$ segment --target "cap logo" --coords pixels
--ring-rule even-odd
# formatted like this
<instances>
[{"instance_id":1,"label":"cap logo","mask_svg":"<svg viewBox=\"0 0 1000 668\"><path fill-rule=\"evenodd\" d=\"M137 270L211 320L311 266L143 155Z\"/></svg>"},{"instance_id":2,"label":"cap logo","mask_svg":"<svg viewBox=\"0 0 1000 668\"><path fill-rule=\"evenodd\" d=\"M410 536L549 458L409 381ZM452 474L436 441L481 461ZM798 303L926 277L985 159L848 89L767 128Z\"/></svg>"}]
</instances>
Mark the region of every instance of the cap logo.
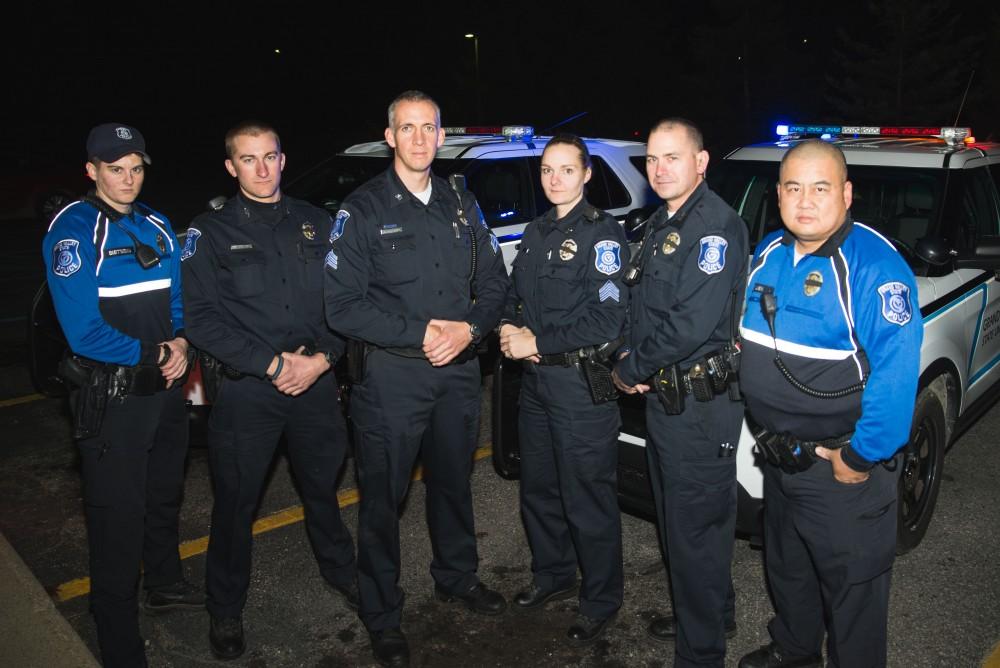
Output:
<instances>
[{"instance_id":1,"label":"cap logo","mask_svg":"<svg viewBox=\"0 0 1000 668\"><path fill-rule=\"evenodd\" d=\"M116 130L116 134L120 139L127 140L132 140L133 136L129 129L126 127L118 127Z\"/></svg>"}]
</instances>

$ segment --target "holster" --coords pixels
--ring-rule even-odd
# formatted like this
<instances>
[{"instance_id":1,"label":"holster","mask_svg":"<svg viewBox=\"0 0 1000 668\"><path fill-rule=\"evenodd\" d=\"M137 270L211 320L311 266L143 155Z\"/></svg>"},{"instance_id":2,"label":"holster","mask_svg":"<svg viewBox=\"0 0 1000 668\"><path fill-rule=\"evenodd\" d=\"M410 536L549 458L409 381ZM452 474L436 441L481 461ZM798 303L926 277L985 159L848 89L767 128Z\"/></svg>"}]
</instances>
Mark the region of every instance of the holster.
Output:
<instances>
[{"instance_id":1,"label":"holster","mask_svg":"<svg viewBox=\"0 0 1000 668\"><path fill-rule=\"evenodd\" d=\"M204 351L198 351L198 360L200 365L203 388L206 401L211 404L215 403L224 375L224 365L218 360Z\"/></svg>"},{"instance_id":2,"label":"holster","mask_svg":"<svg viewBox=\"0 0 1000 668\"><path fill-rule=\"evenodd\" d=\"M678 415L684 412L684 397L685 391L683 386L679 369L677 365L670 365L659 371L653 380L653 388L667 415Z\"/></svg>"},{"instance_id":3,"label":"holster","mask_svg":"<svg viewBox=\"0 0 1000 668\"><path fill-rule=\"evenodd\" d=\"M357 384L362 382L364 377L367 352L366 348L366 344L362 341L354 339L348 339L346 343L345 356L346 354L346 373L348 381L352 384Z\"/></svg>"},{"instance_id":4,"label":"holster","mask_svg":"<svg viewBox=\"0 0 1000 668\"><path fill-rule=\"evenodd\" d=\"M592 400L595 405L616 400L619 394L613 383L612 376L613 365L610 361L595 354L580 357L580 367L591 394Z\"/></svg>"},{"instance_id":5,"label":"holster","mask_svg":"<svg viewBox=\"0 0 1000 668\"><path fill-rule=\"evenodd\" d=\"M113 374L102 364L71 355L65 355L58 365L58 374L74 388L70 395L70 402L73 415L73 439L90 438L99 435L109 398L113 391L112 382Z\"/></svg>"},{"instance_id":6,"label":"holster","mask_svg":"<svg viewBox=\"0 0 1000 668\"><path fill-rule=\"evenodd\" d=\"M771 432L759 424L747 413L746 417L747 424L760 452L770 464L776 466L786 473L793 474L807 470L817 461L816 447L821 446L830 449L837 449L849 444L852 434L819 441L802 440L786 432L779 433Z\"/></svg>"}]
</instances>

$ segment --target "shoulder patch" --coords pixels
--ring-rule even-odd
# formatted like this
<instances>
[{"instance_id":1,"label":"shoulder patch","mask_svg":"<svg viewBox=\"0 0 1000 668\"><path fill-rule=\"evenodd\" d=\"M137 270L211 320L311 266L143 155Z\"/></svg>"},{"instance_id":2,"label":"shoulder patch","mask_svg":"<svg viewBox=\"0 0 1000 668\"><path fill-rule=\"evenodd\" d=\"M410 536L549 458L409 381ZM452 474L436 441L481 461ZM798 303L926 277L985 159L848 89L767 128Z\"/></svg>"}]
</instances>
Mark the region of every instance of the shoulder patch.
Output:
<instances>
[{"instance_id":1,"label":"shoulder patch","mask_svg":"<svg viewBox=\"0 0 1000 668\"><path fill-rule=\"evenodd\" d=\"M725 263L725 255L728 244L727 240L720 236L714 235L711 235L700 238L700 251L698 259L698 267L705 273L710 275L718 273L724 269Z\"/></svg>"},{"instance_id":2,"label":"shoulder patch","mask_svg":"<svg viewBox=\"0 0 1000 668\"><path fill-rule=\"evenodd\" d=\"M185 238L185 243L180 258L182 262L195 255L197 248L197 244L198 240L202 234L201 231L196 228L190 227L187 232Z\"/></svg>"},{"instance_id":3,"label":"shoulder patch","mask_svg":"<svg viewBox=\"0 0 1000 668\"><path fill-rule=\"evenodd\" d=\"M909 286L900 282L889 282L882 285L877 289L882 301L881 313L884 319L890 323L902 326L908 323L912 317L912 309Z\"/></svg>"},{"instance_id":4,"label":"shoulder patch","mask_svg":"<svg viewBox=\"0 0 1000 668\"><path fill-rule=\"evenodd\" d=\"M338 266L338 257L334 251L330 250L327 254L325 258L325 265L333 270L337 270Z\"/></svg>"},{"instance_id":5,"label":"shoulder patch","mask_svg":"<svg viewBox=\"0 0 1000 668\"><path fill-rule=\"evenodd\" d=\"M79 254L79 241L75 239L65 239L57 242L53 248L53 273L58 276L63 277L68 277L80 269L82 265L82 261Z\"/></svg>"},{"instance_id":6,"label":"shoulder patch","mask_svg":"<svg viewBox=\"0 0 1000 668\"><path fill-rule=\"evenodd\" d=\"M620 244L612 240L604 240L595 244L594 248L595 252L595 267L601 273L607 275L611 275L620 270L621 266Z\"/></svg>"},{"instance_id":7,"label":"shoulder patch","mask_svg":"<svg viewBox=\"0 0 1000 668\"><path fill-rule=\"evenodd\" d=\"M350 216L350 214L347 210L341 209L337 213L332 226L330 235L329 242L333 243L343 235L346 223Z\"/></svg>"}]
</instances>

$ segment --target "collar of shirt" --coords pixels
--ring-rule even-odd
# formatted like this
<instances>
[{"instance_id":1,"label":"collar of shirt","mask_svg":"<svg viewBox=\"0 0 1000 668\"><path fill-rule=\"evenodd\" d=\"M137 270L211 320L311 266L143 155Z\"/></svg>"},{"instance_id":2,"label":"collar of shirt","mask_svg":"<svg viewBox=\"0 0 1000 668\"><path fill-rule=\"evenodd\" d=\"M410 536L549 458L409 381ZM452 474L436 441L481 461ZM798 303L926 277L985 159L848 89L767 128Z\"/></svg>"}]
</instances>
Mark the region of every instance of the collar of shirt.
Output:
<instances>
[{"instance_id":1,"label":"collar of shirt","mask_svg":"<svg viewBox=\"0 0 1000 668\"><path fill-rule=\"evenodd\" d=\"M696 188L691 193L682 206L669 217L665 203L658 212L659 216L654 227L660 229L669 223L677 227L681 226L689 213L695 208L704 195L708 188L706 180L702 180Z\"/></svg>"},{"instance_id":2,"label":"collar of shirt","mask_svg":"<svg viewBox=\"0 0 1000 668\"><path fill-rule=\"evenodd\" d=\"M556 207L552 207L543 215L542 219L546 224L546 229L556 229L566 235L582 216L585 208L590 206L584 197L564 216L560 219L556 219Z\"/></svg>"},{"instance_id":3,"label":"collar of shirt","mask_svg":"<svg viewBox=\"0 0 1000 668\"><path fill-rule=\"evenodd\" d=\"M240 191L235 198L240 214L237 219L248 223L252 222L266 224L273 226L290 214L289 202L284 196L276 203L265 203L248 200ZM267 207L272 206L275 213L273 217Z\"/></svg>"},{"instance_id":4,"label":"collar of shirt","mask_svg":"<svg viewBox=\"0 0 1000 668\"><path fill-rule=\"evenodd\" d=\"M390 208L395 208L407 201L412 201L424 206L404 185L396 172L394 166L390 165L386 172L387 186L386 190ZM430 172L430 182L432 189L430 200L426 206L430 206L437 200L441 198L444 189L450 189L446 181Z\"/></svg>"},{"instance_id":5,"label":"collar of shirt","mask_svg":"<svg viewBox=\"0 0 1000 668\"><path fill-rule=\"evenodd\" d=\"M818 249L806 255L825 257L832 257L834 253L838 250L853 228L853 221L849 211L843 223ZM781 240L781 243L786 246L792 244L796 241L796 237L786 228Z\"/></svg>"}]
</instances>

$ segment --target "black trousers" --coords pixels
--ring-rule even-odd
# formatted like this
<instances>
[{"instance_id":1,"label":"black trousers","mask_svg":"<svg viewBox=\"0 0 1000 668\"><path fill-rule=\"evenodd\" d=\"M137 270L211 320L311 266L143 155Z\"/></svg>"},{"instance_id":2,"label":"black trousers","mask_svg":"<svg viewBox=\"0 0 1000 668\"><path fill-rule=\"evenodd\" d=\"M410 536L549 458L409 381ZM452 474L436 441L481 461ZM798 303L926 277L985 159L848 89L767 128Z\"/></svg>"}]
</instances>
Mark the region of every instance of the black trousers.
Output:
<instances>
[{"instance_id":1,"label":"black trousers","mask_svg":"<svg viewBox=\"0 0 1000 668\"><path fill-rule=\"evenodd\" d=\"M667 416L655 395L647 395L646 412L648 435L646 448L660 534L664 552L667 556L677 634L674 666L723 666L726 646L724 625L734 620L735 598L731 580L731 563L735 539L736 497L736 457L719 457L723 443L735 447L739 440L743 416L743 403L731 401L725 393L708 402L698 402L688 395L683 414Z\"/></svg>"},{"instance_id":2,"label":"black trousers","mask_svg":"<svg viewBox=\"0 0 1000 668\"><path fill-rule=\"evenodd\" d=\"M122 401L110 400L99 435L78 441L84 487L84 498L89 550L91 588L90 607L96 621L102 661L106 667L133 667L146 665L143 640L140 636L137 597L141 566L144 570L144 586L148 589L175 583L182 578L178 546L178 516L183 493L184 467L188 444L188 420L182 389L178 387L152 396L129 396Z\"/></svg>"},{"instance_id":3,"label":"black trousers","mask_svg":"<svg viewBox=\"0 0 1000 668\"><path fill-rule=\"evenodd\" d=\"M526 363L520 398L519 431L521 462L521 512L532 554L531 567L535 584L543 589L562 588L575 582L578 562L581 572L580 613L594 619L608 618L621 607L623 596L623 576L621 522L617 501L617 442L621 421L617 403L610 402L595 406L579 367L536 366Z\"/></svg>"},{"instance_id":4,"label":"black trousers","mask_svg":"<svg viewBox=\"0 0 1000 668\"><path fill-rule=\"evenodd\" d=\"M337 497L337 484L347 447L346 427L338 402L337 383L333 373L329 371L304 393L295 398L278 392L270 382L249 377L237 381L223 380L209 423L210 461L215 498L207 557L206 587L208 612L215 617L233 617L241 615L246 601L251 569L252 525L264 482L282 433L286 436L289 459L303 500L306 529L322 575L328 582L344 585L355 578L354 544L342 520Z\"/></svg>"},{"instance_id":5,"label":"black trousers","mask_svg":"<svg viewBox=\"0 0 1000 668\"><path fill-rule=\"evenodd\" d=\"M830 462L819 461L806 471L789 475L770 465L764 466L765 540L766 568L777 614L768 627L773 638L789 655L820 654L825 628L828 633L828 665L861 668L886 665L888 607L892 564L895 556L897 517L896 505L898 474L876 465L867 481L856 485L835 481Z\"/></svg>"},{"instance_id":6,"label":"black trousers","mask_svg":"<svg viewBox=\"0 0 1000 668\"><path fill-rule=\"evenodd\" d=\"M426 491L426 512L433 552L430 571L436 584L447 592L465 591L477 584L478 556L476 546L470 479L479 426L481 377L477 360L436 368L425 360L400 357L377 349L367 356L364 381L352 388L351 408L355 427L356 455L361 492L359 519L358 577L361 601L360 617L370 632L400 627L404 594L398 585L400 566L399 511L408 490L414 464L420 454Z\"/></svg>"}]
</instances>

